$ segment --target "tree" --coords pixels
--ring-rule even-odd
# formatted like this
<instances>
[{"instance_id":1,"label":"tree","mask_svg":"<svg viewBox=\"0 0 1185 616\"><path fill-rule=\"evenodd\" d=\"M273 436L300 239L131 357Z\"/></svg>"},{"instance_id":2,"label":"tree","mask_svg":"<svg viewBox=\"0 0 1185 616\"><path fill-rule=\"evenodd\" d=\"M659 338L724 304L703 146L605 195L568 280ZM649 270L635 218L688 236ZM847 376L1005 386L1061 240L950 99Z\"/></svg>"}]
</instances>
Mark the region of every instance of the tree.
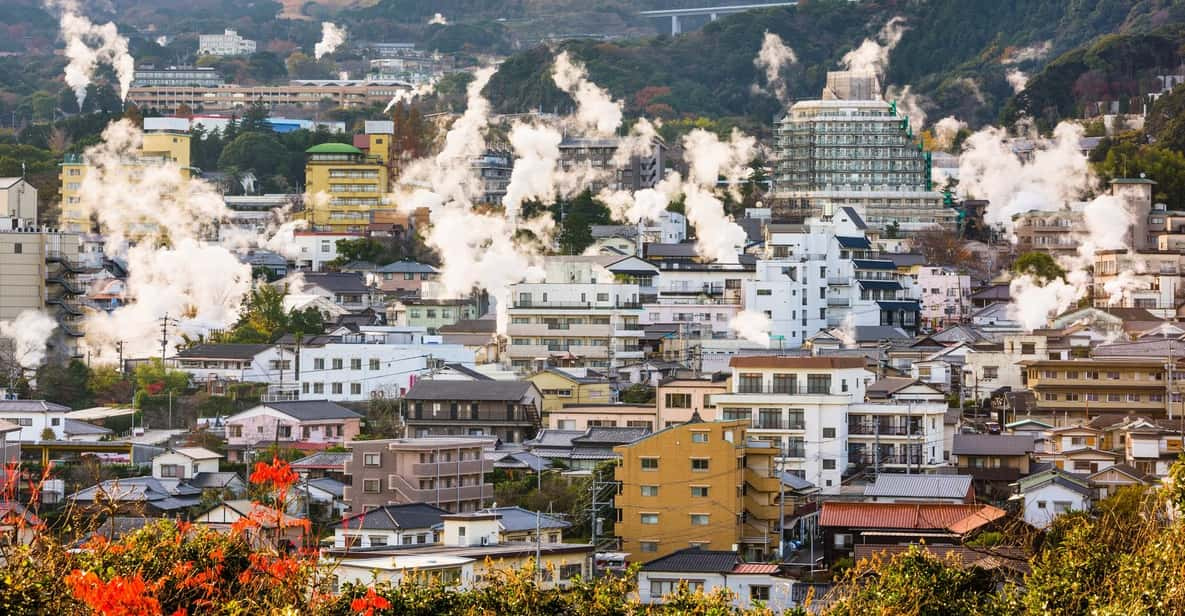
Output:
<instances>
[{"instance_id":1,"label":"tree","mask_svg":"<svg viewBox=\"0 0 1185 616\"><path fill-rule=\"evenodd\" d=\"M183 371L171 369L164 365L160 358L152 358L147 362L139 364L135 370L134 375L137 393L146 392L151 395L157 395L165 393L179 394L184 392L189 386L189 374Z\"/></svg>"},{"instance_id":2,"label":"tree","mask_svg":"<svg viewBox=\"0 0 1185 616\"><path fill-rule=\"evenodd\" d=\"M225 171L236 171L240 172L251 171L260 179L264 186L264 190L270 190L269 186L272 176L287 173L289 153L274 133L251 130L239 133L231 142L226 145L218 159L218 167Z\"/></svg>"},{"instance_id":3,"label":"tree","mask_svg":"<svg viewBox=\"0 0 1185 616\"><path fill-rule=\"evenodd\" d=\"M959 269L968 269L973 267L977 264L977 260L973 253L966 249L964 243L956 233L944 229L921 232L916 237L915 247L925 256L928 265L947 266Z\"/></svg>"},{"instance_id":4,"label":"tree","mask_svg":"<svg viewBox=\"0 0 1185 616\"><path fill-rule=\"evenodd\" d=\"M338 255L336 259L329 264L337 268L353 262L366 262L377 263L381 260L384 249L383 245L377 240L373 238L361 238L352 240L337 240L336 244Z\"/></svg>"},{"instance_id":5,"label":"tree","mask_svg":"<svg viewBox=\"0 0 1185 616\"><path fill-rule=\"evenodd\" d=\"M1048 282L1065 276L1066 272L1049 254L1041 252L1030 252L1022 255L1013 263L1012 270L1015 274L1022 275L1027 274L1031 275L1040 281Z\"/></svg>"},{"instance_id":6,"label":"tree","mask_svg":"<svg viewBox=\"0 0 1185 616\"><path fill-rule=\"evenodd\" d=\"M593 243L591 224L607 224L611 222L609 211L605 205L593 197L591 190L587 189L570 201L558 201L552 208L553 214L560 216L560 230L557 239L561 254L580 254Z\"/></svg>"},{"instance_id":7,"label":"tree","mask_svg":"<svg viewBox=\"0 0 1185 616\"><path fill-rule=\"evenodd\" d=\"M64 366L57 364L47 364L40 367L37 372L37 396L43 399L77 409L88 408L92 402L88 386L90 371L86 364L79 360L74 359Z\"/></svg>"}]
</instances>

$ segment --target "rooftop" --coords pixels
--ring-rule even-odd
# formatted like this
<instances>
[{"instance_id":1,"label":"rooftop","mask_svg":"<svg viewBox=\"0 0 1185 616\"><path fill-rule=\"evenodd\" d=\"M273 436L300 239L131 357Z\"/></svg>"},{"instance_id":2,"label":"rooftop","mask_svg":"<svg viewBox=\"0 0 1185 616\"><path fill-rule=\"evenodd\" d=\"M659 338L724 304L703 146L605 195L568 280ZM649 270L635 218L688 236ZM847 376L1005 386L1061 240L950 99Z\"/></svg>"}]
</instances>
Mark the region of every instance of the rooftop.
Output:
<instances>
[{"instance_id":1,"label":"rooftop","mask_svg":"<svg viewBox=\"0 0 1185 616\"><path fill-rule=\"evenodd\" d=\"M961 499L966 497L971 488L972 477L968 475L878 474L874 483L865 487L864 496L889 497Z\"/></svg>"},{"instance_id":2,"label":"rooftop","mask_svg":"<svg viewBox=\"0 0 1185 616\"><path fill-rule=\"evenodd\" d=\"M664 557L648 562L642 566L642 570L649 571L698 573L717 573L732 572L740 560L736 552L717 550L706 550L699 548L685 548Z\"/></svg>"},{"instance_id":3,"label":"rooftop","mask_svg":"<svg viewBox=\"0 0 1185 616\"><path fill-rule=\"evenodd\" d=\"M995 455L1014 456L1025 455L1035 450L1034 441L1031 436L1013 435L966 434L954 434L952 453L956 455Z\"/></svg>"},{"instance_id":4,"label":"rooftop","mask_svg":"<svg viewBox=\"0 0 1185 616\"><path fill-rule=\"evenodd\" d=\"M359 414L339 404L326 400L310 400L308 401L274 402L264 403L260 405L288 415L300 421L309 421L327 419L343 419L362 418Z\"/></svg>"},{"instance_id":5,"label":"rooftop","mask_svg":"<svg viewBox=\"0 0 1185 616\"><path fill-rule=\"evenodd\" d=\"M819 526L831 527L882 529L943 530L953 533L962 534L972 531L1005 516L1007 512L989 505L933 503L870 503L830 501L822 503Z\"/></svg>"},{"instance_id":6,"label":"rooftop","mask_svg":"<svg viewBox=\"0 0 1185 616\"><path fill-rule=\"evenodd\" d=\"M273 346L269 344L198 344L198 345L179 351L175 357L181 359L203 359L207 358L218 359L228 359L249 360Z\"/></svg>"},{"instance_id":7,"label":"rooftop","mask_svg":"<svg viewBox=\"0 0 1185 616\"><path fill-rule=\"evenodd\" d=\"M388 530L429 528L441 522L441 516L447 514L446 510L427 503L412 503L408 504L386 505L346 517L330 526L353 530Z\"/></svg>"},{"instance_id":8,"label":"rooftop","mask_svg":"<svg viewBox=\"0 0 1185 616\"><path fill-rule=\"evenodd\" d=\"M831 369L862 368L866 366L864 358L844 357L793 357L770 355L756 355L754 356L735 356L730 359L729 367L738 368L800 369Z\"/></svg>"},{"instance_id":9,"label":"rooftop","mask_svg":"<svg viewBox=\"0 0 1185 616\"><path fill-rule=\"evenodd\" d=\"M534 385L528 381L446 381L420 380L404 395L407 400L461 400L484 401L520 401Z\"/></svg>"}]
</instances>

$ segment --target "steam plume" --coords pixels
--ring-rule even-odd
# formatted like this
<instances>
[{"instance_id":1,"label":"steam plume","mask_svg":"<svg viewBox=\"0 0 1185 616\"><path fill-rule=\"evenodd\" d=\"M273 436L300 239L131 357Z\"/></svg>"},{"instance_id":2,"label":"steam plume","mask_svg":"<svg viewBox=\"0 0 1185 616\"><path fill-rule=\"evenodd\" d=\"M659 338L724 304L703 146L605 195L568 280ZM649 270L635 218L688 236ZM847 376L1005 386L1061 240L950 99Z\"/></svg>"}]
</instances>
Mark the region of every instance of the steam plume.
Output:
<instances>
[{"instance_id":1,"label":"steam plume","mask_svg":"<svg viewBox=\"0 0 1185 616\"><path fill-rule=\"evenodd\" d=\"M556 57L552 75L556 86L571 96L578 103L574 120L581 131L590 131L602 136L613 135L623 122L622 102L613 100L609 93L589 80L585 66L581 63L572 59L566 50Z\"/></svg>"},{"instance_id":2,"label":"steam plume","mask_svg":"<svg viewBox=\"0 0 1185 616\"><path fill-rule=\"evenodd\" d=\"M882 76L888 64L890 52L897 46L907 28L903 17L898 16L891 19L882 27L876 38L865 38L861 45L845 54L841 60L841 64L850 71L861 72L871 72Z\"/></svg>"},{"instance_id":3,"label":"steam plume","mask_svg":"<svg viewBox=\"0 0 1185 616\"><path fill-rule=\"evenodd\" d=\"M1018 94L1024 90L1027 87L1028 77L1025 72L1018 69L1013 68L1006 71L1006 80L1013 89L1014 93Z\"/></svg>"},{"instance_id":4,"label":"steam plume","mask_svg":"<svg viewBox=\"0 0 1185 616\"><path fill-rule=\"evenodd\" d=\"M1046 41L1009 51L1001 62L1006 65L1015 64L1042 59L1048 55L1052 48L1052 41Z\"/></svg>"},{"instance_id":5,"label":"steam plume","mask_svg":"<svg viewBox=\"0 0 1185 616\"><path fill-rule=\"evenodd\" d=\"M764 71L765 81L768 87L772 89L773 93L780 102L785 103L789 101L788 84L782 76L782 69L799 62L793 49L786 45L777 34L767 31L764 34L761 49L753 61L755 66L760 70Z\"/></svg>"},{"instance_id":6,"label":"steam plume","mask_svg":"<svg viewBox=\"0 0 1185 616\"><path fill-rule=\"evenodd\" d=\"M886 92L886 97L897 102L897 109L899 114L903 114L909 118L910 125L915 131L920 130L924 127L927 119L927 114L923 107L923 97L912 92L912 85L906 85L901 88L890 86Z\"/></svg>"},{"instance_id":7,"label":"steam plume","mask_svg":"<svg viewBox=\"0 0 1185 616\"><path fill-rule=\"evenodd\" d=\"M967 127L966 123L952 116L947 116L935 123L933 132L936 144L939 149L947 149L952 145L959 132Z\"/></svg>"},{"instance_id":8,"label":"steam plume","mask_svg":"<svg viewBox=\"0 0 1185 616\"><path fill-rule=\"evenodd\" d=\"M723 263L736 263L738 258L738 247L743 246L746 238L745 231L725 214L722 203L712 192L720 178L724 179L736 198L740 199L738 185L748 171L747 166L756 153L756 140L734 129L728 142L722 142L715 134L696 128L682 139L689 168L689 176L683 187L686 217L693 224L697 236L696 251L702 256Z\"/></svg>"},{"instance_id":9,"label":"steam plume","mask_svg":"<svg viewBox=\"0 0 1185 616\"><path fill-rule=\"evenodd\" d=\"M441 13L437 12L430 19L428 23L430 25L448 25L448 20Z\"/></svg>"},{"instance_id":10,"label":"steam plume","mask_svg":"<svg viewBox=\"0 0 1185 616\"><path fill-rule=\"evenodd\" d=\"M743 310L730 320L729 328L736 333L739 337L759 345L765 348L769 348L771 340L770 336L771 326L771 320L764 313L750 310Z\"/></svg>"},{"instance_id":11,"label":"steam plume","mask_svg":"<svg viewBox=\"0 0 1185 616\"><path fill-rule=\"evenodd\" d=\"M409 103L416 98L429 95L434 91L438 78L434 77L426 82L418 85L413 88L396 93L383 110L384 114L388 113L395 105L401 102Z\"/></svg>"},{"instance_id":12,"label":"steam plume","mask_svg":"<svg viewBox=\"0 0 1185 616\"><path fill-rule=\"evenodd\" d=\"M57 7L61 9L60 30L66 45L65 53L69 61L65 70L65 82L74 91L80 110L84 101L95 70L100 63L113 67L120 84L120 95L125 101L134 76L134 60L129 52L127 39L119 34L116 25L112 22L97 26L80 13L76 0L47 0L46 6L50 8Z\"/></svg>"},{"instance_id":13,"label":"steam plume","mask_svg":"<svg viewBox=\"0 0 1185 616\"><path fill-rule=\"evenodd\" d=\"M26 310L19 313L13 321L0 321L0 338L6 338L11 341L14 361L24 369L35 369L45 360L49 338L57 327L56 320L39 310Z\"/></svg>"},{"instance_id":14,"label":"steam plume","mask_svg":"<svg viewBox=\"0 0 1185 616\"><path fill-rule=\"evenodd\" d=\"M315 59L320 59L325 55L333 52L346 40L346 31L340 27L331 22L322 22L322 36L320 41L315 44L314 51Z\"/></svg>"}]
</instances>

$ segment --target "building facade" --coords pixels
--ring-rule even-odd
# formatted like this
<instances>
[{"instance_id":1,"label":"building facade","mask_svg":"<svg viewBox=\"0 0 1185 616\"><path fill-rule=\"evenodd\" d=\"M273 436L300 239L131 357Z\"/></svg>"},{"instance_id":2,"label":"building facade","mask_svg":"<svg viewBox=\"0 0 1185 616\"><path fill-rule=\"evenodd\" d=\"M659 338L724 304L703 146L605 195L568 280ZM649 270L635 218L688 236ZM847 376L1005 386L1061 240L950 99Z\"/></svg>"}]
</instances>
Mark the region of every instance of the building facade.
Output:
<instances>
[{"instance_id":1,"label":"building facade","mask_svg":"<svg viewBox=\"0 0 1185 616\"><path fill-rule=\"evenodd\" d=\"M372 153L368 154L352 145L339 143L325 143L308 148L305 175L307 191L311 198L305 205L304 216L313 231L328 231L336 233L359 233L365 231L370 222L371 212L381 207L388 191L388 169L383 158Z\"/></svg>"},{"instance_id":2,"label":"building facade","mask_svg":"<svg viewBox=\"0 0 1185 616\"><path fill-rule=\"evenodd\" d=\"M242 37L234 30L228 29L222 34L203 34L199 35L198 55L230 56L249 55L255 53L257 46L256 41Z\"/></svg>"},{"instance_id":3,"label":"building facade","mask_svg":"<svg viewBox=\"0 0 1185 616\"><path fill-rule=\"evenodd\" d=\"M415 503L426 503L453 513L478 511L493 497L493 485L485 482L484 475L492 470L492 463L484 458L483 450L494 443L493 438L405 438L350 442L352 457L346 462L345 474L348 478L343 497L350 511L358 513L387 505Z\"/></svg>"}]
</instances>

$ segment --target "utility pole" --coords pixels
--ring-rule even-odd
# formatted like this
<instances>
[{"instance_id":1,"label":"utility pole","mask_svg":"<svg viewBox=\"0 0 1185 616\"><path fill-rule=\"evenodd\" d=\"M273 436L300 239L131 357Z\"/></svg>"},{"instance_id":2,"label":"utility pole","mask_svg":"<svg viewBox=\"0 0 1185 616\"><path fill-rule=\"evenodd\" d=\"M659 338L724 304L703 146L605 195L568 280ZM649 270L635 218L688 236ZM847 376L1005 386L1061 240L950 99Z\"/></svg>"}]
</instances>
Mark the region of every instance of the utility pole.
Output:
<instances>
[{"instance_id":1,"label":"utility pole","mask_svg":"<svg viewBox=\"0 0 1185 616\"><path fill-rule=\"evenodd\" d=\"M161 324L161 336L160 340L161 348L161 353L162 369L164 365L168 341L168 328L170 323L175 325L179 322L175 319L171 318L167 313L159 319Z\"/></svg>"},{"instance_id":2,"label":"utility pole","mask_svg":"<svg viewBox=\"0 0 1185 616\"><path fill-rule=\"evenodd\" d=\"M118 356L118 368L121 375L125 375L125 368L124 364L123 357L124 344L122 340L116 341L116 348Z\"/></svg>"}]
</instances>

